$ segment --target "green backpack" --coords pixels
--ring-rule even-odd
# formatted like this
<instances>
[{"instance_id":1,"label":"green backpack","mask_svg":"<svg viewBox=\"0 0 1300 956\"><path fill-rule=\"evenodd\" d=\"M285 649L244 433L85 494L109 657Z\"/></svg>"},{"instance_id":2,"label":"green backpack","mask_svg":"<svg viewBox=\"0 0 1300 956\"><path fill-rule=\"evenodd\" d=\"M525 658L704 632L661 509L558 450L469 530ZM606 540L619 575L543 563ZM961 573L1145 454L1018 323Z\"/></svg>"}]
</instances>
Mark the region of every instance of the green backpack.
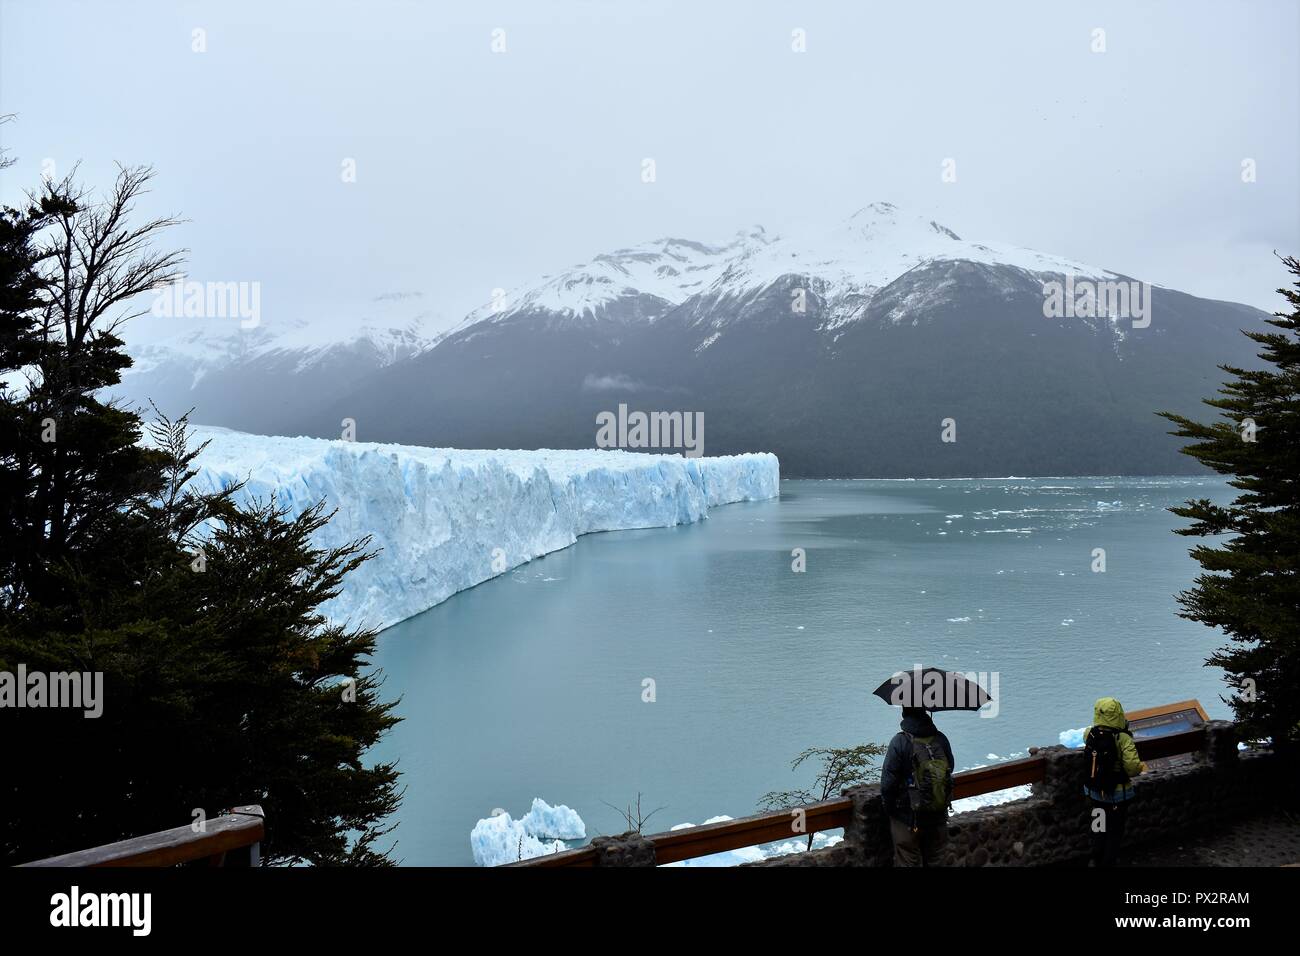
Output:
<instances>
[{"instance_id":1,"label":"green backpack","mask_svg":"<svg viewBox=\"0 0 1300 956\"><path fill-rule=\"evenodd\" d=\"M908 734L912 747L912 771L908 781L908 791L910 804L914 817L929 817L946 816L949 804L949 794L948 783L951 767L944 749L937 736L917 737Z\"/></svg>"}]
</instances>

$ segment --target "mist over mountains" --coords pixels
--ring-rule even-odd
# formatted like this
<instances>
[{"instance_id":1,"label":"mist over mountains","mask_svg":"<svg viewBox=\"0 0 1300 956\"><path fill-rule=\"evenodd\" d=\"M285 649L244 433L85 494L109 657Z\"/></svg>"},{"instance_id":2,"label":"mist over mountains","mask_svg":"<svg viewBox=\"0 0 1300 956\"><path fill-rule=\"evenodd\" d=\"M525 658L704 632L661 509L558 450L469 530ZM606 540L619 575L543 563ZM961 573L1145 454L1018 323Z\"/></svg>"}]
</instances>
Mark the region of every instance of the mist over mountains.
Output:
<instances>
[{"instance_id":1,"label":"mist over mountains","mask_svg":"<svg viewBox=\"0 0 1300 956\"><path fill-rule=\"evenodd\" d=\"M418 294L388 294L375 298L348 319L303 316L269 322L228 317L203 319L177 317L170 330L127 345L135 365L123 372L122 382L110 392L130 404L147 408L150 400L172 419L194 407L193 421L264 434L294 434L325 402L362 384L368 377L434 346L440 334L438 316ZM161 319L149 318L153 325L163 324Z\"/></svg>"},{"instance_id":2,"label":"mist over mountains","mask_svg":"<svg viewBox=\"0 0 1300 956\"><path fill-rule=\"evenodd\" d=\"M671 237L609 252L494 299L444 335L429 335L407 317L335 334L280 335L263 341L243 331L191 339L136 353L137 367L125 379L123 392L197 407L195 421L253 431L338 437L343 419L353 419L358 439L461 448L593 448L597 414L617 409L703 413L705 455L775 451L785 476L890 477L1188 473L1197 470L1153 412L1164 409L1198 414L1223 377L1218 364L1255 366L1255 347L1239 330L1260 328L1265 312L1154 286L1138 292L1147 314L1045 314L1045 282L1129 283L1134 277L1031 250L965 240L939 223L878 202L821 231L777 236L753 226L718 244ZM941 441L944 420L954 421L955 441Z\"/></svg>"}]
</instances>

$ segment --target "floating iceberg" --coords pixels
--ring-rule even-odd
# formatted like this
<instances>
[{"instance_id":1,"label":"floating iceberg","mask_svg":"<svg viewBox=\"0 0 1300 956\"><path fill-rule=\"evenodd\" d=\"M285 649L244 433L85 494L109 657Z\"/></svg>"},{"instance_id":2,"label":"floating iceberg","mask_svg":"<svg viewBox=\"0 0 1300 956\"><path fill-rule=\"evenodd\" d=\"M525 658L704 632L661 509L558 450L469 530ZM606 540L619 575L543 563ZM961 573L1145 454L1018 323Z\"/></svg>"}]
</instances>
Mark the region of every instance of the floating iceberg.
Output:
<instances>
[{"instance_id":1,"label":"floating iceberg","mask_svg":"<svg viewBox=\"0 0 1300 956\"><path fill-rule=\"evenodd\" d=\"M469 451L294 437L261 436L208 427L194 427L193 439L211 442L197 461L196 487L207 489L246 480L243 497L274 498L295 516L322 499L337 513L315 540L323 549L370 534L379 555L350 574L340 595L321 607L330 620L383 628L428 609L457 592L480 583L532 559L572 545L579 535L593 532L678 525L703 520L711 506L772 498L779 495L779 462L772 453L696 458L599 450Z\"/></svg>"},{"instance_id":2,"label":"floating iceberg","mask_svg":"<svg viewBox=\"0 0 1300 956\"><path fill-rule=\"evenodd\" d=\"M495 866L566 850L565 840L580 840L586 837L585 824L576 812L564 805L552 807L540 798L534 798L530 811L518 820L512 819L509 813L499 809L487 818L479 820L471 832L470 841L475 863L480 866Z\"/></svg>"},{"instance_id":3,"label":"floating iceberg","mask_svg":"<svg viewBox=\"0 0 1300 956\"><path fill-rule=\"evenodd\" d=\"M534 798L531 808L520 821L528 832L538 837L562 840L577 840L586 838L585 824L577 812L565 805L551 806L539 798Z\"/></svg>"},{"instance_id":4,"label":"floating iceberg","mask_svg":"<svg viewBox=\"0 0 1300 956\"><path fill-rule=\"evenodd\" d=\"M1060 745L1070 748L1081 748L1084 744L1084 740L1088 727L1081 727L1083 728L1070 729L1060 732L1058 738Z\"/></svg>"}]
</instances>

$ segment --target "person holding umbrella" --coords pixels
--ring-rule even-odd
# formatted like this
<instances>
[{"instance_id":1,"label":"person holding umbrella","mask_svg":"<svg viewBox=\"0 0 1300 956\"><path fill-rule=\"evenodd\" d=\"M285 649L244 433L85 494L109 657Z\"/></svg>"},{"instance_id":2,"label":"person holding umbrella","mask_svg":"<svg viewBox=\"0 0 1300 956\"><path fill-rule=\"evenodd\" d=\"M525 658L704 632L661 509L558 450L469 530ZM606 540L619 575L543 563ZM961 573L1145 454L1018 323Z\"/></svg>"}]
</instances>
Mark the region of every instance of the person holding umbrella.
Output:
<instances>
[{"instance_id":1,"label":"person holding umbrella","mask_svg":"<svg viewBox=\"0 0 1300 956\"><path fill-rule=\"evenodd\" d=\"M890 820L891 837L894 845L894 866L905 867L939 865L939 857L947 842L947 815L951 800L953 755L949 740L935 725L929 713L922 708L904 707L899 733L894 736L888 748L881 772L881 796Z\"/></svg>"},{"instance_id":2,"label":"person holding umbrella","mask_svg":"<svg viewBox=\"0 0 1300 956\"><path fill-rule=\"evenodd\" d=\"M899 732L890 742L881 771L881 798L890 820L895 867L937 866L947 842L947 816L951 805L954 756L949 740L934 724L930 710L976 710L992 699L981 687L960 674L918 666L911 672L898 672L878 688L874 695L903 708Z\"/></svg>"}]
</instances>

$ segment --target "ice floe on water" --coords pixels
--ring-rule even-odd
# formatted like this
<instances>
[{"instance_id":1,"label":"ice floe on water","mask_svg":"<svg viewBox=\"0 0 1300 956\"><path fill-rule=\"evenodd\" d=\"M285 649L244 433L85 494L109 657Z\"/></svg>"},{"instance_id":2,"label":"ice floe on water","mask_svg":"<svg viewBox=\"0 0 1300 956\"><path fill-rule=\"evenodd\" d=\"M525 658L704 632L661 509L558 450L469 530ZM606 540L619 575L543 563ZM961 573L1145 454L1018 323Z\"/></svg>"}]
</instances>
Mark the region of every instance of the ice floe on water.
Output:
<instances>
[{"instance_id":1,"label":"ice floe on water","mask_svg":"<svg viewBox=\"0 0 1300 956\"><path fill-rule=\"evenodd\" d=\"M1021 785L975 796L958 799L953 801L952 808L954 815L1025 799L1031 796L1031 785Z\"/></svg>"},{"instance_id":2,"label":"ice floe on water","mask_svg":"<svg viewBox=\"0 0 1300 956\"><path fill-rule=\"evenodd\" d=\"M1088 728L1080 728L1063 731L1059 734L1059 743L1064 746L1072 748L1078 748L1083 746L1084 738Z\"/></svg>"},{"instance_id":3,"label":"ice floe on water","mask_svg":"<svg viewBox=\"0 0 1300 956\"><path fill-rule=\"evenodd\" d=\"M539 798L534 798L530 811L516 821L507 811L500 809L493 811L492 815L477 822L470 834L470 841L475 863L480 866L495 866L559 852L568 848L564 841L584 840L586 836L585 824L575 811L564 805L552 806Z\"/></svg>"}]
</instances>

